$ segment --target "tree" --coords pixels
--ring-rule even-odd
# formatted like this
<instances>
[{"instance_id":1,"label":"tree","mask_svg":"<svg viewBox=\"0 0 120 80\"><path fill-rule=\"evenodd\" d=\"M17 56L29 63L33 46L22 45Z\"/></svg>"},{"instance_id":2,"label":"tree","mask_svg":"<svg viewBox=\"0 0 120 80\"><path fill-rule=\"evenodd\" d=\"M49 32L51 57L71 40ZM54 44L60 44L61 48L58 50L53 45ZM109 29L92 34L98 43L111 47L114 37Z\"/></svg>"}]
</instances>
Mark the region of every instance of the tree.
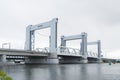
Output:
<instances>
[{"instance_id":1,"label":"tree","mask_svg":"<svg viewBox=\"0 0 120 80\"><path fill-rule=\"evenodd\" d=\"M12 80L12 78L8 76L7 75L5 72L0 70L0 80Z\"/></svg>"}]
</instances>

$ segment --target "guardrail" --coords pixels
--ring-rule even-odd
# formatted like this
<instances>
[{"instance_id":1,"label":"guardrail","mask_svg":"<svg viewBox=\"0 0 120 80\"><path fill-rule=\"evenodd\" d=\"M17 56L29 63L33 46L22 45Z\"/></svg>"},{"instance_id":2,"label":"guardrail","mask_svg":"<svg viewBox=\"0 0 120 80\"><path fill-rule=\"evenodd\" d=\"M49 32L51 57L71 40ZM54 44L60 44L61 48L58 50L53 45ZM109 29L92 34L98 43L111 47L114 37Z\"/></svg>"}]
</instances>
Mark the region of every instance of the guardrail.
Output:
<instances>
[{"instance_id":1,"label":"guardrail","mask_svg":"<svg viewBox=\"0 0 120 80\"><path fill-rule=\"evenodd\" d=\"M81 56L80 51L81 50L77 49L68 47L66 47L61 46L57 48L57 53L63 55L61 54L66 55L71 55L76 56L74 55L78 56Z\"/></svg>"},{"instance_id":2,"label":"guardrail","mask_svg":"<svg viewBox=\"0 0 120 80\"><path fill-rule=\"evenodd\" d=\"M72 48L68 47L60 46L56 49L57 54L62 55L69 55L78 56L82 56L82 54L79 49ZM34 51L40 52L49 53L50 52L48 47L44 47L46 48L36 48L36 50ZM88 57L92 57L97 58L98 56L98 54L94 52L90 51L88 51L87 54Z\"/></svg>"},{"instance_id":3,"label":"guardrail","mask_svg":"<svg viewBox=\"0 0 120 80\"><path fill-rule=\"evenodd\" d=\"M46 53L51 52L48 50L50 49L46 47L44 48L36 48L35 51L38 52L42 52Z\"/></svg>"}]
</instances>

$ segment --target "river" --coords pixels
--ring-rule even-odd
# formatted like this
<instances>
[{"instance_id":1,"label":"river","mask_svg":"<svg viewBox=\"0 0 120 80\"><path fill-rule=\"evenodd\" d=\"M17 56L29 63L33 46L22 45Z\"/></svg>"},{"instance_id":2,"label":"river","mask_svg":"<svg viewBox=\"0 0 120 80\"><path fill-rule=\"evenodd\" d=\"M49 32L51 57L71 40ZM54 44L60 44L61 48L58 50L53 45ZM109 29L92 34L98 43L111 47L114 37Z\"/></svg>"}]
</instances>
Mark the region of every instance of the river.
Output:
<instances>
[{"instance_id":1,"label":"river","mask_svg":"<svg viewBox=\"0 0 120 80\"><path fill-rule=\"evenodd\" d=\"M0 69L5 71L7 74L13 78L13 80L120 80L120 64L111 64L113 65L105 64L60 64L58 65L12 65L0 66Z\"/></svg>"}]
</instances>

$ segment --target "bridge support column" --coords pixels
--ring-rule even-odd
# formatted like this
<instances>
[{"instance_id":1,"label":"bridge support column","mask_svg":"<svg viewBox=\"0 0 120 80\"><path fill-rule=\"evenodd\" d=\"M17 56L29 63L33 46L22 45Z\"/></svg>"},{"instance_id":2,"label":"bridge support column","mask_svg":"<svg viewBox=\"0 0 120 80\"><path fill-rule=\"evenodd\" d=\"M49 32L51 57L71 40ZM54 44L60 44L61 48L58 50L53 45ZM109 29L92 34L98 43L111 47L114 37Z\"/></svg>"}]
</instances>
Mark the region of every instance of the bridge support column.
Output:
<instances>
[{"instance_id":1,"label":"bridge support column","mask_svg":"<svg viewBox=\"0 0 120 80\"><path fill-rule=\"evenodd\" d=\"M26 58L25 63L26 64L58 64L59 62L57 56L57 54L53 53L49 53L48 57L43 57L33 56Z\"/></svg>"},{"instance_id":2,"label":"bridge support column","mask_svg":"<svg viewBox=\"0 0 120 80\"><path fill-rule=\"evenodd\" d=\"M1 62L6 62L7 60L6 59L6 55L1 55Z\"/></svg>"},{"instance_id":3,"label":"bridge support column","mask_svg":"<svg viewBox=\"0 0 120 80\"><path fill-rule=\"evenodd\" d=\"M98 63L101 63L102 62L101 57L101 42L102 41L98 40Z\"/></svg>"},{"instance_id":4,"label":"bridge support column","mask_svg":"<svg viewBox=\"0 0 120 80\"><path fill-rule=\"evenodd\" d=\"M87 33L83 32L82 35L82 40L81 47L82 59L80 62L83 63L88 63L87 56Z\"/></svg>"},{"instance_id":5,"label":"bridge support column","mask_svg":"<svg viewBox=\"0 0 120 80\"><path fill-rule=\"evenodd\" d=\"M2 55L3 61L4 62L8 61L6 59L6 55Z\"/></svg>"},{"instance_id":6,"label":"bridge support column","mask_svg":"<svg viewBox=\"0 0 120 80\"><path fill-rule=\"evenodd\" d=\"M58 19L54 19L53 22L53 24L51 26L51 31L50 44L50 50L49 48L50 54L47 60L48 60L48 63L53 64L58 64L59 62L57 56L57 25Z\"/></svg>"},{"instance_id":7,"label":"bridge support column","mask_svg":"<svg viewBox=\"0 0 120 80\"><path fill-rule=\"evenodd\" d=\"M61 46L60 51L61 53L64 52L66 45L66 40L64 40L64 36L61 36Z\"/></svg>"},{"instance_id":8,"label":"bridge support column","mask_svg":"<svg viewBox=\"0 0 120 80\"><path fill-rule=\"evenodd\" d=\"M64 36L61 36L61 46L65 46L66 48L66 40L64 40Z\"/></svg>"},{"instance_id":9,"label":"bridge support column","mask_svg":"<svg viewBox=\"0 0 120 80\"><path fill-rule=\"evenodd\" d=\"M79 62L82 63L88 63L88 60L87 59L83 59Z\"/></svg>"},{"instance_id":10,"label":"bridge support column","mask_svg":"<svg viewBox=\"0 0 120 80\"><path fill-rule=\"evenodd\" d=\"M57 53L51 53L48 58L46 63L51 64L58 64L59 62L57 57Z\"/></svg>"},{"instance_id":11,"label":"bridge support column","mask_svg":"<svg viewBox=\"0 0 120 80\"><path fill-rule=\"evenodd\" d=\"M102 61L103 60L99 59L98 58L97 63L102 63Z\"/></svg>"},{"instance_id":12,"label":"bridge support column","mask_svg":"<svg viewBox=\"0 0 120 80\"><path fill-rule=\"evenodd\" d=\"M48 56L47 63L50 64L58 64L59 62L57 56L57 52L56 54L57 51L56 50L57 46L57 41L56 41L56 43L53 44L55 44L54 47L55 48L50 48L54 46L51 44L49 45L50 49L48 50L52 53ZM51 43L51 36L49 36L49 43ZM55 40L56 40L58 40L56 38L55 36Z\"/></svg>"}]
</instances>

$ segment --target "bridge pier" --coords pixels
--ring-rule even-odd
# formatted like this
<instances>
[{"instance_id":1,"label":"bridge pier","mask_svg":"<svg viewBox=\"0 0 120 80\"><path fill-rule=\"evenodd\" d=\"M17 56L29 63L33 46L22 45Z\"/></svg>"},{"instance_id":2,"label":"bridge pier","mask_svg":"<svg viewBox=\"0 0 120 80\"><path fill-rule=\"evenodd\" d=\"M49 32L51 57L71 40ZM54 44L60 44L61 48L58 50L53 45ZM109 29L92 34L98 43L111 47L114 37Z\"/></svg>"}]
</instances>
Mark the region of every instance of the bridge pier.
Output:
<instances>
[{"instance_id":1,"label":"bridge pier","mask_svg":"<svg viewBox=\"0 0 120 80\"><path fill-rule=\"evenodd\" d=\"M4 62L8 61L6 59L6 55L2 55L2 61Z\"/></svg>"},{"instance_id":2,"label":"bridge pier","mask_svg":"<svg viewBox=\"0 0 120 80\"><path fill-rule=\"evenodd\" d=\"M82 60L79 62L84 63L88 63L87 54L87 33L84 32L80 35L82 35L82 43L80 44L81 46L81 48Z\"/></svg>"},{"instance_id":3,"label":"bridge pier","mask_svg":"<svg viewBox=\"0 0 120 80\"><path fill-rule=\"evenodd\" d=\"M79 62L81 63L85 64L83 63L88 63L88 60L87 59L83 59Z\"/></svg>"},{"instance_id":4,"label":"bridge pier","mask_svg":"<svg viewBox=\"0 0 120 80\"><path fill-rule=\"evenodd\" d=\"M59 62L58 58L57 57L57 53L52 54L54 53L51 54L49 55L46 63L51 64L58 64Z\"/></svg>"},{"instance_id":5,"label":"bridge pier","mask_svg":"<svg viewBox=\"0 0 120 80\"><path fill-rule=\"evenodd\" d=\"M102 62L101 57L101 42L102 41L98 40L98 63L101 63Z\"/></svg>"},{"instance_id":6,"label":"bridge pier","mask_svg":"<svg viewBox=\"0 0 120 80\"><path fill-rule=\"evenodd\" d=\"M98 63L102 63L102 59L98 59L97 62Z\"/></svg>"},{"instance_id":7,"label":"bridge pier","mask_svg":"<svg viewBox=\"0 0 120 80\"><path fill-rule=\"evenodd\" d=\"M1 55L0 58L0 62L6 62L7 60L6 59L6 55Z\"/></svg>"},{"instance_id":8,"label":"bridge pier","mask_svg":"<svg viewBox=\"0 0 120 80\"><path fill-rule=\"evenodd\" d=\"M1 56L0 54L0 65L3 65L14 64L14 62L11 62L7 61L6 57L7 55L6 54L2 54Z\"/></svg>"},{"instance_id":9,"label":"bridge pier","mask_svg":"<svg viewBox=\"0 0 120 80\"><path fill-rule=\"evenodd\" d=\"M62 64L71 64L80 63L81 58L80 57L70 56L59 56L59 63Z\"/></svg>"},{"instance_id":10,"label":"bridge pier","mask_svg":"<svg viewBox=\"0 0 120 80\"><path fill-rule=\"evenodd\" d=\"M50 54L46 57L41 57L35 56L26 58L25 63L26 64L58 64L59 62L57 56L57 54L53 53L55 54L52 53Z\"/></svg>"}]
</instances>

